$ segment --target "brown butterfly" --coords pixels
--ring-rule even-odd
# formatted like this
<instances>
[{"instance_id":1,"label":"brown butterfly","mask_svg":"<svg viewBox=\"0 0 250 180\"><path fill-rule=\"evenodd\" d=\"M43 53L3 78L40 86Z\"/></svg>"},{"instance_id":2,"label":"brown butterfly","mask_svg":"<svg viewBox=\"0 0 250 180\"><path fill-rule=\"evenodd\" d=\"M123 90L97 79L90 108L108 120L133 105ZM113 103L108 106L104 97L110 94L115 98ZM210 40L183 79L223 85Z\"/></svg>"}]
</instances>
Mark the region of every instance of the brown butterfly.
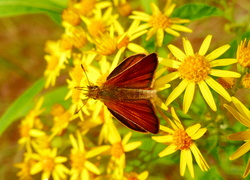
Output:
<instances>
[{"instance_id":1,"label":"brown butterfly","mask_svg":"<svg viewBox=\"0 0 250 180\"><path fill-rule=\"evenodd\" d=\"M154 107L153 103L151 99L156 96L156 90L152 89L153 83L153 77L158 64L157 55L153 53L147 56L143 54L138 54L131 56L127 58L122 62L111 72L107 78L105 83L101 86L87 86L88 89L86 95L87 97L100 100L105 104L113 116L125 125L130 128L137 131L142 132L148 132L156 134L159 130L159 121L155 113ZM81 87L75 87L78 89L84 89Z\"/></svg>"}]
</instances>

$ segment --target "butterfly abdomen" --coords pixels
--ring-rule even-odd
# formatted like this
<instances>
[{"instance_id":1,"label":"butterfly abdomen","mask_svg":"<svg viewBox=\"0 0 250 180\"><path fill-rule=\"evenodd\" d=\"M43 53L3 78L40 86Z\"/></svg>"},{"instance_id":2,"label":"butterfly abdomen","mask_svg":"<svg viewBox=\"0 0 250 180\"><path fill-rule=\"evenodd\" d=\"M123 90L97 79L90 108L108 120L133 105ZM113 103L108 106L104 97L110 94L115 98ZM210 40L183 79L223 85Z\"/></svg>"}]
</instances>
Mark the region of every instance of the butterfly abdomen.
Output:
<instances>
[{"instance_id":1,"label":"butterfly abdomen","mask_svg":"<svg viewBox=\"0 0 250 180\"><path fill-rule=\"evenodd\" d=\"M101 90L100 88L99 96L101 100L117 99L118 100L131 100L146 99L150 99L156 96L156 90L150 89L138 89L120 88L102 88Z\"/></svg>"}]
</instances>

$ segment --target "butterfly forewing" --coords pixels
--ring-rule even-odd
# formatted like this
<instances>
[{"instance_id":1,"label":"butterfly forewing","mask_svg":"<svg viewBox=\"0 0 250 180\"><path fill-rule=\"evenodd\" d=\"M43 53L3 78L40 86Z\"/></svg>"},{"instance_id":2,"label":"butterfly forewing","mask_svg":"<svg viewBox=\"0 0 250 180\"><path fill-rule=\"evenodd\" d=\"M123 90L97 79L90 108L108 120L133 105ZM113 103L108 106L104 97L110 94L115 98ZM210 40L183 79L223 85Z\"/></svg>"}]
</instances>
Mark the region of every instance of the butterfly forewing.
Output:
<instances>
[{"instance_id":1,"label":"butterfly forewing","mask_svg":"<svg viewBox=\"0 0 250 180\"><path fill-rule=\"evenodd\" d=\"M150 132L156 134L159 130L159 124L157 116L155 114L153 105L150 100L146 99L141 99L139 100L125 100L121 101L115 100L117 101L104 101L104 103L108 108L110 111L117 119L130 128L140 132Z\"/></svg>"},{"instance_id":2,"label":"butterfly forewing","mask_svg":"<svg viewBox=\"0 0 250 180\"><path fill-rule=\"evenodd\" d=\"M126 69L130 67L138 62L147 55L143 54L137 54L132 56L131 56L122 61L109 75L106 80L108 80L112 78L113 77L114 77L118 74L122 72Z\"/></svg>"},{"instance_id":3,"label":"butterfly forewing","mask_svg":"<svg viewBox=\"0 0 250 180\"><path fill-rule=\"evenodd\" d=\"M106 82L102 86L107 86L123 88L139 89L140 88L150 88L152 83L154 73L157 66L158 64L157 57L158 56L154 53L147 56L140 55L137 57L128 58L123 61L118 67L114 69L108 77ZM123 65L127 68L125 68L119 66L124 66Z\"/></svg>"}]
</instances>

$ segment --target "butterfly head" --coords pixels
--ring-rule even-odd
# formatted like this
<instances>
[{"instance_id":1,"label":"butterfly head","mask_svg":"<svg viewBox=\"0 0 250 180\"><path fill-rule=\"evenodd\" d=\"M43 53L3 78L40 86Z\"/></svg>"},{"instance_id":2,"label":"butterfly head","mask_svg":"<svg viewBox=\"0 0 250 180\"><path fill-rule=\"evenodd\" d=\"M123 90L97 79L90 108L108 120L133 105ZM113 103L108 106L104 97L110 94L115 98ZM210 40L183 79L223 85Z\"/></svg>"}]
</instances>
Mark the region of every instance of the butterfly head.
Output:
<instances>
[{"instance_id":1,"label":"butterfly head","mask_svg":"<svg viewBox=\"0 0 250 180\"><path fill-rule=\"evenodd\" d=\"M99 94L100 90L99 86L94 85L96 86L89 86L91 85L87 86L88 90L87 96L90 98L97 99L99 98Z\"/></svg>"}]
</instances>

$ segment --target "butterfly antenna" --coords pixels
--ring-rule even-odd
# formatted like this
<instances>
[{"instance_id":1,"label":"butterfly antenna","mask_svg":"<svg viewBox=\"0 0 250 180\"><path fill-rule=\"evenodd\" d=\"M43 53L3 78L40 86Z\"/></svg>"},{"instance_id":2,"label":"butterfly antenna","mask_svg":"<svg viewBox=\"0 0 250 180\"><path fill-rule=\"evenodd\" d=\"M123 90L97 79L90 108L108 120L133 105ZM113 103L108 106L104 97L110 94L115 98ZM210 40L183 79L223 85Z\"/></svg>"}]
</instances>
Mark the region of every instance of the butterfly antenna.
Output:
<instances>
[{"instance_id":1,"label":"butterfly antenna","mask_svg":"<svg viewBox=\"0 0 250 180\"><path fill-rule=\"evenodd\" d=\"M90 86L91 85L87 75L86 71L81 63L81 66L84 72L89 85Z\"/></svg>"},{"instance_id":2,"label":"butterfly antenna","mask_svg":"<svg viewBox=\"0 0 250 180\"><path fill-rule=\"evenodd\" d=\"M88 100L87 98L83 104L80 109L77 110L74 114L75 114L79 113L86 104Z\"/></svg>"}]
</instances>

